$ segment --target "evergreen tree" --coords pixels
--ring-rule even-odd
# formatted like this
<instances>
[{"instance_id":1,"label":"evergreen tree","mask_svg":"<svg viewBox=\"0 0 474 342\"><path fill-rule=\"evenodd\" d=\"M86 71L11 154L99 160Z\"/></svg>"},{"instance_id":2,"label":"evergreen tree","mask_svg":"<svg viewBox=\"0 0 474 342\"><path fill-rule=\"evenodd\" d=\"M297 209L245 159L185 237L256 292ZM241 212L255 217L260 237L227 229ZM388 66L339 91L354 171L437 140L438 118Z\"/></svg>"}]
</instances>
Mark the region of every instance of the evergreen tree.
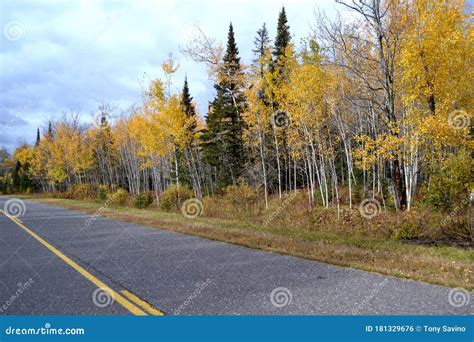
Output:
<instances>
[{"instance_id":1,"label":"evergreen tree","mask_svg":"<svg viewBox=\"0 0 474 342\"><path fill-rule=\"evenodd\" d=\"M285 8L283 6L279 15L277 27L277 33L273 50L273 54L274 58L270 66L270 70L274 73L274 77L273 82L278 85L281 80L286 78L285 71L285 55L286 49L290 43L291 39ZM275 110L279 105L275 103Z\"/></svg>"},{"instance_id":2,"label":"evergreen tree","mask_svg":"<svg viewBox=\"0 0 474 342\"><path fill-rule=\"evenodd\" d=\"M35 146L37 146L35 147L39 146L40 142L40 131L38 127L37 130L37 134Z\"/></svg>"},{"instance_id":3,"label":"evergreen tree","mask_svg":"<svg viewBox=\"0 0 474 342\"><path fill-rule=\"evenodd\" d=\"M254 57L253 62L255 67L258 71L261 79L263 79L266 71L271 67L270 62L267 58L269 51L272 51L270 46L271 40L265 23L263 23L262 27L257 30L257 34L254 40L254 44L255 48L253 49ZM258 94L259 98L263 99L266 105L270 105L268 99L264 98L264 89L258 89Z\"/></svg>"},{"instance_id":4,"label":"evergreen tree","mask_svg":"<svg viewBox=\"0 0 474 342\"><path fill-rule=\"evenodd\" d=\"M20 173L22 166L20 162L20 161L17 160L14 168L12 174L12 178L13 192L20 192L21 190L21 177Z\"/></svg>"},{"instance_id":5,"label":"evergreen tree","mask_svg":"<svg viewBox=\"0 0 474 342\"><path fill-rule=\"evenodd\" d=\"M285 64L286 60L286 50L290 43L291 39L288 22L285 9L283 6L279 14L277 29L273 53L274 59L270 69L274 74L272 80L274 86L278 88L284 82L289 80ZM277 155L277 159L280 159L281 171L278 171L279 183L280 189L283 184L288 184L290 180L288 178L290 166L288 157L289 154L287 132L283 131L280 137L274 138L278 141L279 147L279 151ZM279 103L273 99L271 100L274 113L279 109Z\"/></svg>"},{"instance_id":6,"label":"evergreen tree","mask_svg":"<svg viewBox=\"0 0 474 342\"><path fill-rule=\"evenodd\" d=\"M205 161L216 169L215 177L219 186L224 186L232 184L236 184L237 180L243 173L245 157L244 154L244 147L242 135L244 123L241 114L245 108L245 98L243 93L244 87L243 72L241 68L238 49L236 45L232 23L229 28L226 53L223 59L223 65L219 71L218 78L215 88L217 93L216 98L212 101L206 121L207 123L207 130L203 136Z\"/></svg>"},{"instance_id":7,"label":"evergreen tree","mask_svg":"<svg viewBox=\"0 0 474 342\"><path fill-rule=\"evenodd\" d=\"M251 51L253 51L255 56L254 61L253 59L254 64L258 65L261 58L265 56L269 48L271 40L265 23L264 22L262 26L257 32L257 36L255 37L254 44L255 48Z\"/></svg>"},{"instance_id":8,"label":"evergreen tree","mask_svg":"<svg viewBox=\"0 0 474 342\"><path fill-rule=\"evenodd\" d=\"M275 57L275 62L278 62L281 56L285 55L285 50L289 43L290 43L291 37L285 9L283 6L279 15L277 29L277 35L275 40L275 44L273 53Z\"/></svg>"},{"instance_id":9,"label":"evergreen tree","mask_svg":"<svg viewBox=\"0 0 474 342\"><path fill-rule=\"evenodd\" d=\"M48 126L47 138L52 139L53 137L53 132L52 123L53 122L49 121Z\"/></svg>"},{"instance_id":10,"label":"evergreen tree","mask_svg":"<svg viewBox=\"0 0 474 342\"><path fill-rule=\"evenodd\" d=\"M178 165L178 171L180 182L193 186L193 167L195 162L194 157L196 152L194 151L195 143L194 136L189 142L185 150L181 150L176 144L175 153L176 161ZM196 110L195 106L193 102L193 98L190 93L187 75L185 78L181 96L181 105L183 110L186 115L187 119L190 119L184 128L186 134L194 135L197 129Z\"/></svg>"},{"instance_id":11,"label":"evergreen tree","mask_svg":"<svg viewBox=\"0 0 474 342\"><path fill-rule=\"evenodd\" d=\"M187 128L190 132L194 133L196 129L196 112L195 107L192 101L194 99L193 98L190 94L189 86L188 84L187 77L185 77L184 86L183 85L181 104L185 113L188 118L192 118L193 119L191 123Z\"/></svg>"}]
</instances>

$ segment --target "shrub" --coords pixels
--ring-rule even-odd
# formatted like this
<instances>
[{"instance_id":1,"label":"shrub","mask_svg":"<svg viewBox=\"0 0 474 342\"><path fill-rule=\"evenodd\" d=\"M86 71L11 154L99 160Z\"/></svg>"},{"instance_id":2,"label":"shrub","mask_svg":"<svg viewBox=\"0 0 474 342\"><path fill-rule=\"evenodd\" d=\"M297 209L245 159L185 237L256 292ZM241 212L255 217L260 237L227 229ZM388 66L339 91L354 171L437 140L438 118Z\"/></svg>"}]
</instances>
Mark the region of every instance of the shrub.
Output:
<instances>
[{"instance_id":1,"label":"shrub","mask_svg":"<svg viewBox=\"0 0 474 342\"><path fill-rule=\"evenodd\" d=\"M393 238L399 240L411 240L416 239L420 237L421 229L417 226L414 224L409 222L405 222L405 223L395 230L394 233Z\"/></svg>"},{"instance_id":2,"label":"shrub","mask_svg":"<svg viewBox=\"0 0 474 342\"><path fill-rule=\"evenodd\" d=\"M119 189L114 192L114 193L109 195L108 197L108 201L112 204L115 205L122 206L126 205L129 197L129 193L125 190L121 189Z\"/></svg>"},{"instance_id":3,"label":"shrub","mask_svg":"<svg viewBox=\"0 0 474 342\"><path fill-rule=\"evenodd\" d=\"M105 185L100 185L97 190L97 199L102 200L100 201L105 201L107 198L109 192L109 188Z\"/></svg>"},{"instance_id":4,"label":"shrub","mask_svg":"<svg viewBox=\"0 0 474 342\"><path fill-rule=\"evenodd\" d=\"M75 185L71 188L65 193L65 198L76 199L80 199L84 200L89 199L95 199L96 197L96 186L91 184L77 184L79 185Z\"/></svg>"},{"instance_id":5,"label":"shrub","mask_svg":"<svg viewBox=\"0 0 474 342\"><path fill-rule=\"evenodd\" d=\"M160 199L160 208L165 211L180 210L181 203L188 199L194 197L193 191L188 188L181 185L171 185L161 194Z\"/></svg>"},{"instance_id":6,"label":"shrub","mask_svg":"<svg viewBox=\"0 0 474 342\"><path fill-rule=\"evenodd\" d=\"M472 217L469 213L468 209L466 207L465 210L458 213L454 213L444 217L434 235L435 240L443 242L446 242L466 247L474 247L474 234L471 227L472 223Z\"/></svg>"},{"instance_id":7,"label":"shrub","mask_svg":"<svg viewBox=\"0 0 474 342\"><path fill-rule=\"evenodd\" d=\"M149 207L153 202L153 197L151 193L150 192L146 192L136 196L135 199L134 203L135 207L142 209L145 208Z\"/></svg>"},{"instance_id":8,"label":"shrub","mask_svg":"<svg viewBox=\"0 0 474 342\"><path fill-rule=\"evenodd\" d=\"M436 167L431 176L428 182L428 187L424 189L422 196L424 203L435 209L449 210L468 197L473 187L472 180L472 171L474 168L474 161L467 150L462 150L457 153L436 164Z\"/></svg>"},{"instance_id":9,"label":"shrub","mask_svg":"<svg viewBox=\"0 0 474 342\"><path fill-rule=\"evenodd\" d=\"M258 188L252 187L246 184L241 185L235 185L229 186L224 189L223 201L230 205L234 213L239 214L243 214L252 216L260 213L262 209L262 205L260 199L262 197L260 192Z\"/></svg>"}]
</instances>

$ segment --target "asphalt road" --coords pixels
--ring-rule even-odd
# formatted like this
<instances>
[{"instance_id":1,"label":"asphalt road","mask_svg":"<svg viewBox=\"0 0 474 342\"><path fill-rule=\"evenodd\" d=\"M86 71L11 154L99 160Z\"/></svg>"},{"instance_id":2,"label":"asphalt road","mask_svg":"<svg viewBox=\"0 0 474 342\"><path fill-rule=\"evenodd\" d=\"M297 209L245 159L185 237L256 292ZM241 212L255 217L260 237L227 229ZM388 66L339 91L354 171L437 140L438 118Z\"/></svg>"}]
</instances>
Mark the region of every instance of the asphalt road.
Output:
<instances>
[{"instance_id":1,"label":"asphalt road","mask_svg":"<svg viewBox=\"0 0 474 342\"><path fill-rule=\"evenodd\" d=\"M464 315L473 313L474 293L454 292L448 288L361 271L247 248L99 217L91 223L87 214L35 202L25 201L26 207L19 221L0 214L0 315L128 315L137 313L175 315L437 315L445 314ZM0 210L9 198L0 196Z\"/></svg>"}]
</instances>

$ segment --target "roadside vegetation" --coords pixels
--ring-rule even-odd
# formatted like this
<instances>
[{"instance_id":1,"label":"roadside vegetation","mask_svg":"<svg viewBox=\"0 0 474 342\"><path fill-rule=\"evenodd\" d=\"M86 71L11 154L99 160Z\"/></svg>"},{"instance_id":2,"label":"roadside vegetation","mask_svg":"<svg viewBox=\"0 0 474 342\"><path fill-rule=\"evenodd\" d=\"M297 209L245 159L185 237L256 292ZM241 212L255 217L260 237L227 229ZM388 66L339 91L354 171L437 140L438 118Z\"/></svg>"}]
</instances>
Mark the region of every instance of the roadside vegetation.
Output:
<instances>
[{"instance_id":1,"label":"roadside vegetation","mask_svg":"<svg viewBox=\"0 0 474 342\"><path fill-rule=\"evenodd\" d=\"M207 66L216 94L204 116L199 114L192 97L192 85L185 79L180 92L174 92L174 75L179 65L172 56L162 64L163 77L148 84L138 105L121 112L105 102L99 105L92 125L84 125L77 112L47 123L42 130L38 129L36 143L22 144L10 155L6 150L0 151L0 189L5 194L27 194L60 205L93 213L99 207L107 206L106 216L327 262L447 285L473 288L472 271L474 236L472 227L473 161L473 124L474 34L464 2L459 0L439 1L416 0L406 1L339 2L339 7L354 18L347 23L317 14L312 32L299 42L291 33L285 9L279 13L274 41L264 23L256 32L253 60L246 65L241 60L233 25L229 24L225 46L196 26L196 37L181 48L182 55Z\"/></svg>"},{"instance_id":2,"label":"roadside vegetation","mask_svg":"<svg viewBox=\"0 0 474 342\"><path fill-rule=\"evenodd\" d=\"M442 242L443 231L438 224L446 219L446 215L425 209L400 214L393 211L382 211L368 221L358 210L345 206L339 219L335 208L314 210L309 210L303 194L299 193L284 199L283 206L277 198L271 198L269 211L265 210L254 201L245 196L236 201L234 197L205 198L199 216L186 217L178 206L164 210L156 207L156 202L145 208L138 209L137 199L130 196L117 196L109 195L108 199L89 197L85 200L66 198L44 197L44 195L15 195L21 198L26 198L85 212L92 216L97 215L172 231L228 242L245 246L329 263L447 286L474 289L473 272L474 254L471 248L448 244ZM432 235L428 237L421 237L420 233ZM89 226L93 229L93 223Z\"/></svg>"}]
</instances>

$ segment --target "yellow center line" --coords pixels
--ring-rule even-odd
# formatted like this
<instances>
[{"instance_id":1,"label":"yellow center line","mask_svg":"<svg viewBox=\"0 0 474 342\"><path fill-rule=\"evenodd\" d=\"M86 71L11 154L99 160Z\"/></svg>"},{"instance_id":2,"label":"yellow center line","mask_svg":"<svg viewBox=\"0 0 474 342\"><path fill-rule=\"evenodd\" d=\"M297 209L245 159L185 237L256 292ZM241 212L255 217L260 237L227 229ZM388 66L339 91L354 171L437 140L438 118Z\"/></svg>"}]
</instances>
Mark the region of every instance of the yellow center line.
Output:
<instances>
[{"instance_id":1,"label":"yellow center line","mask_svg":"<svg viewBox=\"0 0 474 342\"><path fill-rule=\"evenodd\" d=\"M57 256L74 269L99 288L104 290L111 294L116 301L129 311L135 315L146 315L148 314L118 293L104 283L79 265L56 248L24 225L15 218L9 215L2 210L0 210L0 213L2 213L8 218L28 233L34 238Z\"/></svg>"},{"instance_id":2,"label":"yellow center line","mask_svg":"<svg viewBox=\"0 0 474 342\"><path fill-rule=\"evenodd\" d=\"M141 299L139 297L132 293L126 290L119 291L130 300L144 309L149 313L153 315L161 316L165 314L164 313L158 310L153 307L148 303Z\"/></svg>"},{"instance_id":3,"label":"yellow center line","mask_svg":"<svg viewBox=\"0 0 474 342\"><path fill-rule=\"evenodd\" d=\"M11 216L11 219L17 222L22 223L24 222L19 218L14 216Z\"/></svg>"}]
</instances>

